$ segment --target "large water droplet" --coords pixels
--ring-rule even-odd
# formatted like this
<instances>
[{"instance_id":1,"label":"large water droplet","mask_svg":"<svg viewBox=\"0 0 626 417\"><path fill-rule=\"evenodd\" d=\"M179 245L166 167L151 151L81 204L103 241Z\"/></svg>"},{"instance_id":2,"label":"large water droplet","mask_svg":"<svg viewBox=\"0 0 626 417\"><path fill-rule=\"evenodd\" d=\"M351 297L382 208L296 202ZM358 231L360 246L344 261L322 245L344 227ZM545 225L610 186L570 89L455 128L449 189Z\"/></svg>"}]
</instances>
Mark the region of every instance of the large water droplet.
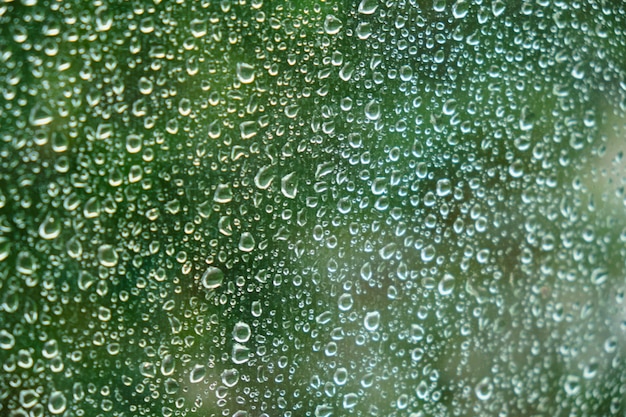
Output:
<instances>
[{"instance_id":1,"label":"large water droplet","mask_svg":"<svg viewBox=\"0 0 626 417\"><path fill-rule=\"evenodd\" d=\"M240 240L238 246L239 249L244 252L248 252L252 251L255 247L256 243L254 238L252 234L249 232L243 232L240 238Z\"/></svg>"},{"instance_id":2,"label":"large water droplet","mask_svg":"<svg viewBox=\"0 0 626 417\"><path fill-rule=\"evenodd\" d=\"M98 249L98 259L101 265L108 267L113 267L117 265L119 258L119 256L113 246L109 244L102 244Z\"/></svg>"},{"instance_id":3,"label":"large water droplet","mask_svg":"<svg viewBox=\"0 0 626 417\"><path fill-rule=\"evenodd\" d=\"M61 414L66 410L67 402L65 395L59 391L53 391L50 395L48 402L48 407L49 411L53 414Z\"/></svg>"},{"instance_id":4,"label":"large water droplet","mask_svg":"<svg viewBox=\"0 0 626 417\"><path fill-rule=\"evenodd\" d=\"M202 276L201 281L202 285L207 289L213 289L217 288L221 286L224 278L223 272L218 268L211 266L209 266Z\"/></svg>"},{"instance_id":5,"label":"large water droplet","mask_svg":"<svg viewBox=\"0 0 626 417\"><path fill-rule=\"evenodd\" d=\"M327 34L332 35L336 34L341 30L342 26L342 21L333 15L330 14L326 16L324 23L324 29Z\"/></svg>"},{"instance_id":6,"label":"large water droplet","mask_svg":"<svg viewBox=\"0 0 626 417\"><path fill-rule=\"evenodd\" d=\"M255 70L253 66L244 62L239 62L241 63L237 63L236 70L238 80L243 84L249 84L255 81Z\"/></svg>"},{"instance_id":7,"label":"large water droplet","mask_svg":"<svg viewBox=\"0 0 626 417\"><path fill-rule=\"evenodd\" d=\"M281 191L284 196L288 198L294 199L296 197L298 189L297 190L298 184L297 178L296 176L296 172L291 172L283 177L281 180Z\"/></svg>"},{"instance_id":8,"label":"large water droplet","mask_svg":"<svg viewBox=\"0 0 626 417\"><path fill-rule=\"evenodd\" d=\"M378 329L380 321L380 313L377 311L372 311L374 312L370 312L366 313L364 320L364 325L366 330L370 331L374 331Z\"/></svg>"},{"instance_id":9,"label":"large water droplet","mask_svg":"<svg viewBox=\"0 0 626 417\"><path fill-rule=\"evenodd\" d=\"M192 370L191 370L189 378L191 383L197 383L201 382L204 378L206 374L206 369L204 365L196 364Z\"/></svg>"},{"instance_id":10,"label":"large water droplet","mask_svg":"<svg viewBox=\"0 0 626 417\"><path fill-rule=\"evenodd\" d=\"M361 0L361 1L358 7L358 12L362 14L369 15L375 13L378 7L378 0Z\"/></svg>"},{"instance_id":11,"label":"large water droplet","mask_svg":"<svg viewBox=\"0 0 626 417\"><path fill-rule=\"evenodd\" d=\"M39 234L43 239L50 240L57 238L61 232L61 221L53 216L52 215L48 215L41 224L39 228Z\"/></svg>"},{"instance_id":12,"label":"large water droplet","mask_svg":"<svg viewBox=\"0 0 626 417\"><path fill-rule=\"evenodd\" d=\"M233 331L233 337L236 342L243 343L247 342L251 336L251 331L250 327L247 323L243 322L239 322L235 324Z\"/></svg>"}]
</instances>

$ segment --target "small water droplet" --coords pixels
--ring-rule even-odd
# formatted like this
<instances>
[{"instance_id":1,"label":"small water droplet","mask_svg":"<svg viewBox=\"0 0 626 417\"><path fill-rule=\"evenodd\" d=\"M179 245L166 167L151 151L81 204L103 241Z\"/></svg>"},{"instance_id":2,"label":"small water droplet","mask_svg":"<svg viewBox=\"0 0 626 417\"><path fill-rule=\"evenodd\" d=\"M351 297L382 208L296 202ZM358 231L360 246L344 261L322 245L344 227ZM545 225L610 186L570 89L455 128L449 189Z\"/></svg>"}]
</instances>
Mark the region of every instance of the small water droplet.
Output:
<instances>
[{"instance_id":1,"label":"small water droplet","mask_svg":"<svg viewBox=\"0 0 626 417\"><path fill-rule=\"evenodd\" d=\"M38 126L44 126L50 124L53 120L52 112L49 108L42 104L36 104L31 110L29 118L30 125L37 127Z\"/></svg>"}]
</instances>

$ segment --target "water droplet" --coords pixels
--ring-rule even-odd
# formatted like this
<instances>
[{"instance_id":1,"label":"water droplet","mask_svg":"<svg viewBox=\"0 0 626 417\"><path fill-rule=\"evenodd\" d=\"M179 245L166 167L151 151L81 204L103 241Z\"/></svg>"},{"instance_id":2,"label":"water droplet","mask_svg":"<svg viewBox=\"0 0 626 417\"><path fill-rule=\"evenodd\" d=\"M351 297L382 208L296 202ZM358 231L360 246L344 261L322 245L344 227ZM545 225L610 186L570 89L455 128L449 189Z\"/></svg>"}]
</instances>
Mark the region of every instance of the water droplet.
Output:
<instances>
[{"instance_id":1,"label":"water droplet","mask_svg":"<svg viewBox=\"0 0 626 417\"><path fill-rule=\"evenodd\" d=\"M365 262L367 263L363 264L360 270L360 275L363 280L368 281L369 281L372 276L372 270L370 262Z\"/></svg>"},{"instance_id":2,"label":"water droplet","mask_svg":"<svg viewBox=\"0 0 626 417\"><path fill-rule=\"evenodd\" d=\"M168 376L173 374L175 370L175 362L174 358L172 354L168 354L163 357L163 358L161 362L161 372L164 376Z\"/></svg>"},{"instance_id":3,"label":"water droplet","mask_svg":"<svg viewBox=\"0 0 626 417\"><path fill-rule=\"evenodd\" d=\"M0 237L0 262L1 262L8 258L10 254L11 250L11 245L12 247L10 240L4 237Z\"/></svg>"},{"instance_id":4,"label":"water droplet","mask_svg":"<svg viewBox=\"0 0 626 417\"><path fill-rule=\"evenodd\" d=\"M341 311L347 311L351 309L354 303L352 295L348 293L343 293L339 298L338 302L338 306Z\"/></svg>"},{"instance_id":5,"label":"water droplet","mask_svg":"<svg viewBox=\"0 0 626 417\"><path fill-rule=\"evenodd\" d=\"M224 278L224 273L218 268L211 266L209 266L202 276L201 281L202 285L207 289L215 289L221 286Z\"/></svg>"},{"instance_id":6,"label":"water droplet","mask_svg":"<svg viewBox=\"0 0 626 417\"><path fill-rule=\"evenodd\" d=\"M258 126L256 121L244 121L239 124L241 137L243 139L249 139L255 136L258 132Z\"/></svg>"},{"instance_id":7,"label":"water droplet","mask_svg":"<svg viewBox=\"0 0 626 417\"><path fill-rule=\"evenodd\" d=\"M49 125L53 120L52 111L46 106L42 104L37 104L32 107L30 114L29 119L30 124L35 127Z\"/></svg>"},{"instance_id":8,"label":"water droplet","mask_svg":"<svg viewBox=\"0 0 626 417\"><path fill-rule=\"evenodd\" d=\"M500 0L495 0L492 4L492 12L494 16L494 17L498 17L505 11L506 7L505 2Z\"/></svg>"},{"instance_id":9,"label":"water droplet","mask_svg":"<svg viewBox=\"0 0 626 417\"><path fill-rule=\"evenodd\" d=\"M247 323L243 322L239 322L235 324L233 331L233 337L236 342L243 343L247 342L251 336L251 331L250 327Z\"/></svg>"},{"instance_id":10,"label":"water droplet","mask_svg":"<svg viewBox=\"0 0 626 417\"><path fill-rule=\"evenodd\" d=\"M13 348L15 344L15 339L13 335L6 330L2 329L1 331L0 329L0 349L8 350Z\"/></svg>"},{"instance_id":11,"label":"water droplet","mask_svg":"<svg viewBox=\"0 0 626 417\"><path fill-rule=\"evenodd\" d=\"M61 232L61 221L49 214L41 224L39 228L39 234L43 239L50 240L57 238Z\"/></svg>"},{"instance_id":12,"label":"water droplet","mask_svg":"<svg viewBox=\"0 0 626 417\"><path fill-rule=\"evenodd\" d=\"M229 185L230 184L219 184L216 189L214 196L214 201L218 203L226 203L230 202L233 198L233 196L232 191Z\"/></svg>"},{"instance_id":13,"label":"water droplet","mask_svg":"<svg viewBox=\"0 0 626 417\"><path fill-rule=\"evenodd\" d=\"M366 330L370 331L374 331L378 329L380 321L380 313L377 311L372 311L374 312L370 312L366 313L364 320L364 325Z\"/></svg>"},{"instance_id":14,"label":"water droplet","mask_svg":"<svg viewBox=\"0 0 626 417\"><path fill-rule=\"evenodd\" d=\"M250 352L249 348L236 342L233 346L232 359L233 363L240 364L248 362L250 358Z\"/></svg>"},{"instance_id":15,"label":"water droplet","mask_svg":"<svg viewBox=\"0 0 626 417\"><path fill-rule=\"evenodd\" d=\"M227 387L232 387L236 385L238 383L239 379L239 372L237 369L231 368L232 369L227 369L223 371L221 375L222 383Z\"/></svg>"},{"instance_id":16,"label":"water droplet","mask_svg":"<svg viewBox=\"0 0 626 417\"><path fill-rule=\"evenodd\" d=\"M274 175L270 173L271 166L262 166L258 171L254 178L255 185L259 188L263 190L269 188L274 179Z\"/></svg>"},{"instance_id":17,"label":"water droplet","mask_svg":"<svg viewBox=\"0 0 626 417\"><path fill-rule=\"evenodd\" d=\"M240 240L238 246L239 250L243 251L244 252L250 252L254 249L256 244L255 240L253 236L250 232L243 232L241 235Z\"/></svg>"},{"instance_id":18,"label":"water droplet","mask_svg":"<svg viewBox=\"0 0 626 417\"><path fill-rule=\"evenodd\" d=\"M126 146L127 152L131 153L132 154L138 153L142 148L142 140L140 136L131 134L131 135L127 136L126 141Z\"/></svg>"},{"instance_id":19,"label":"water droplet","mask_svg":"<svg viewBox=\"0 0 626 417\"><path fill-rule=\"evenodd\" d=\"M470 5L468 1L466 0L459 0L453 5L452 12L453 10L453 15L456 19L460 19L464 18L467 14L469 10Z\"/></svg>"},{"instance_id":20,"label":"water droplet","mask_svg":"<svg viewBox=\"0 0 626 417\"><path fill-rule=\"evenodd\" d=\"M453 276L449 274L445 274L444 276L439 283L438 288L439 293L443 296L445 296L449 295L453 292L455 285L455 280Z\"/></svg>"},{"instance_id":21,"label":"water droplet","mask_svg":"<svg viewBox=\"0 0 626 417\"><path fill-rule=\"evenodd\" d=\"M333 409L334 408L329 405L325 404L321 404L316 406L314 414L315 414L315 417L331 417L333 414Z\"/></svg>"},{"instance_id":22,"label":"water droplet","mask_svg":"<svg viewBox=\"0 0 626 417\"><path fill-rule=\"evenodd\" d=\"M375 13L378 7L378 0L361 0L361 1L358 7L358 12L362 14L369 15Z\"/></svg>"},{"instance_id":23,"label":"water droplet","mask_svg":"<svg viewBox=\"0 0 626 417\"><path fill-rule=\"evenodd\" d=\"M201 382L204 378L206 374L206 369L204 365L196 364L191 371L190 374L189 378L191 383L197 383Z\"/></svg>"},{"instance_id":24,"label":"water droplet","mask_svg":"<svg viewBox=\"0 0 626 417\"><path fill-rule=\"evenodd\" d=\"M423 327L417 324L412 324L411 326L410 335L410 339L412 343L416 343L422 340L424 336L425 332Z\"/></svg>"},{"instance_id":25,"label":"water droplet","mask_svg":"<svg viewBox=\"0 0 626 417\"><path fill-rule=\"evenodd\" d=\"M444 197L450 194L452 190L452 185L450 180L446 178L438 180L436 187L436 191L438 196L440 197Z\"/></svg>"},{"instance_id":26,"label":"water droplet","mask_svg":"<svg viewBox=\"0 0 626 417\"><path fill-rule=\"evenodd\" d=\"M109 244L102 244L98 249L98 259L101 265L108 267L114 267L118 264L119 256L113 246Z\"/></svg>"},{"instance_id":27,"label":"water droplet","mask_svg":"<svg viewBox=\"0 0 626 417\"><path fill-rule=\"evenodd\" d=\"M288 198L293 199L296 197L298 189L297 190L298 184L297 178L296 176L296 172L291 172L283 177L281 180L281 191L284 196Z\"/></svg>"},{"instance_id":28,"label":"water droplet","mask_svg":"<svg viewBox=\"0 0 626 417\"><path fill-rule=\"evenodd\" d=\"M381 107L379 103L375 100L370 100L365 106L365 116L370 120L374 121L378 120L381 116Z\"/></svg>"},{"instance_id":29,"label":"water droplet","mask_svg":"<svg viewBox=\"0 0 626 417\"><path fill-rule=\"evenodd\" d=\"M58 391L53 391L50 395L48 402L48 407L49 411L53 414L61 414L66 410L67 402L66 398L62 392Z\"/></svg>"},{"instance_id":30,"label":"water droplet","mask_svg":"<svg viewBox=\"0 0 626 417\"><path fill-rule=\"evenodd\" d=\"M490 399L492 395L493 391L493 386L489 378L485 377L476 385L475 389L475 393L478 399L482 401L486 401Z\"/></svg>"},{"instance_id":31,"label":"water droplet","mask_svg":"<svg viewBox=\"0 0 626 417\"><path fill-rule=\"evenodd\" d=\"M523 176L524 174L524 165L522 161L520 160L515 160L509 167L509 174L514 178L519 178Z\"/></svg>"},{"instance_id":32,"label":"water droplet","mask_svg":"<svg viewBox=\"0 0 626 417\"><path fill-rule=\"evenodd\" d=\"M237 63L236 70L237 77L239 81L243 84L249 84L255 81L255 68L251 65L244 62L239 62L241 63Z\"/></svg>"},{"instance_id":33,"label":"water droplet","mask_svg":"<svg viewBox=\"0 0 626 417\"><path fill-rule=\"evenodd\" d=\"M87 271L81 271L79 275L78 282L78 286L80 290L84 291L86 290L93 285L96 281L95 277L89 272Z\"/></svg>"},{"instance_id":34,"label":"water droplet","mask_svg":"<svg viewBox=\"0 0 626 417\"><path fill-rule=\"evenodd\" d=\"M600 285L607 281L608 277L608 271L604 268L597 268L592 271L591 278L591 282L595 285Z\"/></svg>"},{"instance_id":35,"label":"water droplet","mask_svg":"<svg viewBox=\"0 0 626 417\"><path fill-rule=\"evenodd\" d=\"M347 409L349 409L353 408L357 405L359 397L357 394L353 393L348 393L344 395L343 400L343 407Z\"/></svg>"},{"instance_id":36,"label":"water droplet","mask_svg":"<svg viewBox=\"0 0 626 417\"><path fill-rule=\"evenodd\" d=\"M191 33L194 38L200 38L204 37L207 33L207 24L205 19L193 18L190 23L190 27Z\"/></svg>"},{"instance_id":37,"label":"water droplet","mask_svg":"<svg viewBox=\"0 0 626 417\"><path fill-rule=\"evenodd\" d=\"M16 270L22 274L27 275L32 275L37 267L37 263L36 263L35 259L31 253L27 251L20 251L17 256L16 266Z\"/></svg>"},{"instance_id":38,"label":"water droplet","mask_svg":"<svg viewBox=\"0 0 626 417\"><path fill-rule=\"evenodd\" d=\"M20 391L19 399L21 406L25 408L31 408L37 404L39 400L39 394L33 389L28 389Z\"/></svg>"},{"instance_id":39,"label":"water droplet","mask_svg":"<svg viewBox=\"0 0 626 417\"><path fill-rule=\"evenodd\" d=\"M326 33L330 35L334 35L336 34L341 30L342 26L342 21L338 19L338 18L331 14L330 14L326 16L324 23L324 29Z\"/></svg>"},{"instance_id":40,"label":"water droplet","mask_svg":"<svg viewBox=\"0 0 626 417\"><path fill-rule=\"evenodd\" d=\"M567 396L574 396L579 394L581 390L580 377L573 375L568 375L565 380L564 387L565 392Z\"/></svg>"},{"instance_id":41,"label":"water droplet","mask_svg":"<svg viewBox=\"0 0 626 417\"><path fill-rule=\"evenodd\" d=\"M251 307L251 314L255 317L260 317L262 313L262 307L260 302L258 301L253 301Z\"/></svg>"}]
</instances>

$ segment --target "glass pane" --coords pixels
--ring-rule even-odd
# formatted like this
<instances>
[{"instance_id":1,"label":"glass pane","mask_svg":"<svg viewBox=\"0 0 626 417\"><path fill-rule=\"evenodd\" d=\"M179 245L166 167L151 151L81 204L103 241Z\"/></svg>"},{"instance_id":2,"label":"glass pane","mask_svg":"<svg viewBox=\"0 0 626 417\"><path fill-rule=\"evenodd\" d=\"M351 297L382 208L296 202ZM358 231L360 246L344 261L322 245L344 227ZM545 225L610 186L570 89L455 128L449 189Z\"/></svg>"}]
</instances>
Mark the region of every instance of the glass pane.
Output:
<instances>
[{"instance_id":1,"label":"glass pane","mask_svg":"<svg viewBox=\"0 0 626 417\"><path fill-rule=\"evenodd\" d=\"M0 4L0 415L16 416L440 416L623 415L626 384L626 221L625 212L626 36L625 5L617 1L359 0L84 1L14 0Z\"/></svg>"}]
</instances>

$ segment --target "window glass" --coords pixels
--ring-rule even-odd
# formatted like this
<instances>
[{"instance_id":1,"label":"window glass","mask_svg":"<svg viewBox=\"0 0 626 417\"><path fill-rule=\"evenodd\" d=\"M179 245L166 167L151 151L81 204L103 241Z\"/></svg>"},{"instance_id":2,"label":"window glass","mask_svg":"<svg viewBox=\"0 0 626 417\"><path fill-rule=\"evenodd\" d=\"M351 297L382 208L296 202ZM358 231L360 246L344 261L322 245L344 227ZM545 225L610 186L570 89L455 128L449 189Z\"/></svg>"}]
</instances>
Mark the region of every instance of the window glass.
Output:
<instances>
[{"instance_id":1,"label":"window glass","mask_svg":"<svg viewBox=\"0 0 626 417\"><path fill-rule=\"evenodd\" d=\"M625 212L626 36L625 5L620 1L356 0L247 0L195 1L13 0L0 4L0 414L11 416L424 416L623 415L626 384L626 216Z\"/></svg>"}]
</instances>

